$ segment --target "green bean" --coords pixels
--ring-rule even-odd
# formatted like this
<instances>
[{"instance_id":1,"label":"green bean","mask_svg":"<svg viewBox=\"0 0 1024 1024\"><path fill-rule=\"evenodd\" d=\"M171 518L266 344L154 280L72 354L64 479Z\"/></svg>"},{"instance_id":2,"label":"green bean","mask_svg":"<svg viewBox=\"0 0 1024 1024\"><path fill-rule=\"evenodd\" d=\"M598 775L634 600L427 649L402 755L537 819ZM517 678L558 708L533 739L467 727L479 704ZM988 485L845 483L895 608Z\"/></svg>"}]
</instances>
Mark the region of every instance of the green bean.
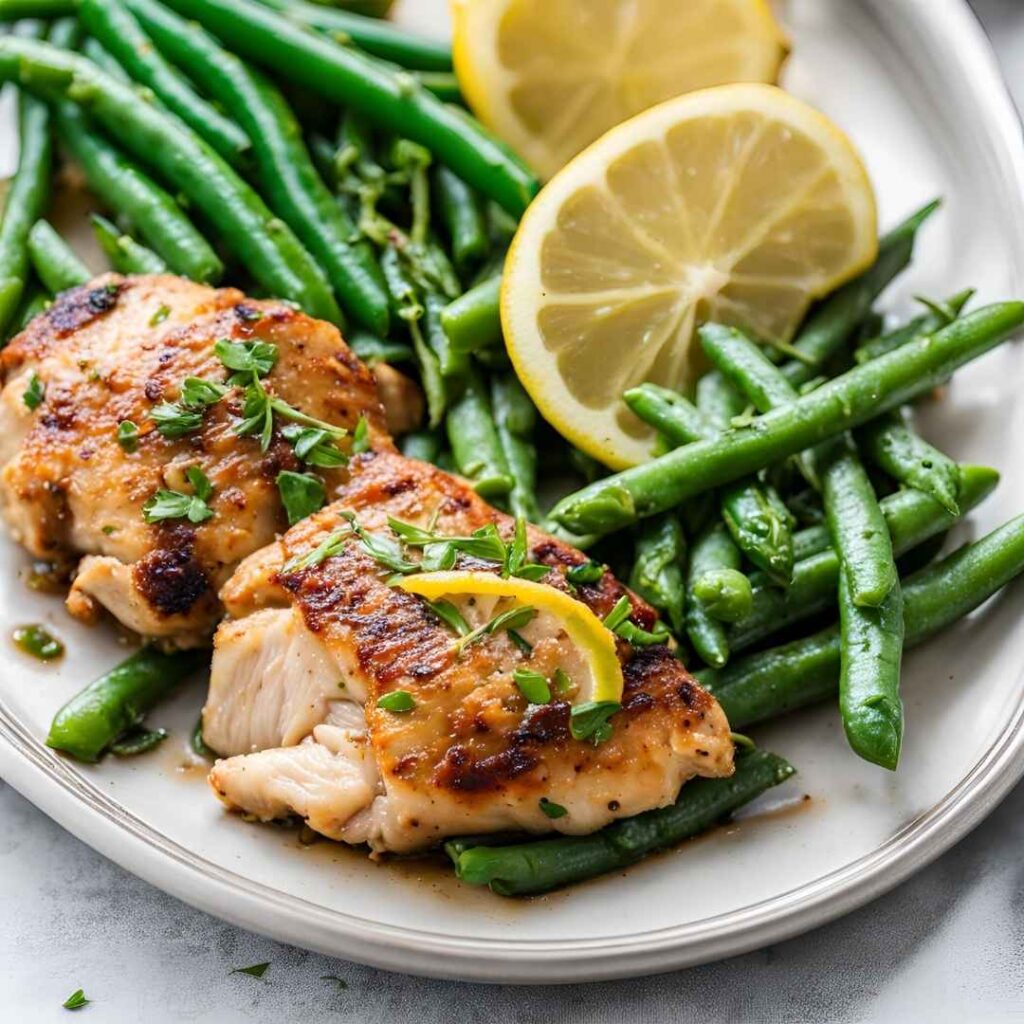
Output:
<instances>
[{"instance_id":1,"label":"green bean","mask_svg":"<svg viewBox=\"0 0 1024 1024\"><path fill-rule=\"evenodd\" d=\"M741 562L740 552L727 531L720 523L711 523L696 537L692 544L686 579L685 628L693 648L704 662L712 667L721 668L729 661L730 653L727 631L722 623L709 614L707 608L695 597L695 585L706 573L722 569L739 570Z\"/></svg>"},{"instance_id":2,"label":"green bean","mask_svg":"<svg viewBox=\"0 0 1024 1024\"><path fill-rule=\"evenodd\" d=\"M834 699L838 691L840 667L839 627L832 626L807 638L738 659L721 671L701 669L696 678L718 698L733 728L740 729L825 699ZM1019 516L972 544L967 545L902 583L905 647L915 647L977 607L1024 571L1024 516Z\"/></svg>"},{"instance_id":3,"label":"green bean","mask_svg":"<svg viewBox=\"0 0 1024 1024\"><path fill-rule=\"evenodd\" d=\"M409 34L387 23L302 0L258 0L263 4L302 26L324 32L342 45L351 43L367 53L409 69L444 72L453 69L450 47L440 41Z\"/></svg>"},{"instance_id":4,"label":"green bean","mask_svg":"<svg viewBox=\"0 0 1024 1024\"><path fill-rule=\"evenodd\" d=\"M430 463L436 464L442 453L443 441L439 432L430 430L413 431L401 438L400 445L401 451L406 457Z\"/></svg>"},{"instance_id":5,"label":"green bean","mask_svg":"<svg viewBox=\"0 0 1024 1024\"><path fill-rule=\"evenodd\" d=\"M629 586L665 616L675 633L681 633L684 626L685 604L684 564L686 556L686 543L679 520L670 513L647 521L637 531L634 560Z\"/></svg>"},{"instance_id":6,"label":"green bean","mask_svg":"<svg viewBox=\"0 0 1024 1024\"><path fill-rule=\"evenodd\" d=\"M929 335L947 325L957 318L974 293L974 288L964 290L952 296L943 303L929 303L925 312L899 328L886 334L863 341L855 350L854 357L857 362L865 362L895 350L910 342Z\"/></svg>"},{"instance_id":7,"label":"green bean","mask_svg":"<svg viewBox=\"0 0 1024 1024\"><path fill-rule=\"evenodd\" d=\"M692 589L693 595L710 617L720 622L732 623L742 620L751 613L753 605L753 591L750 579L743 573L730 568L708 570L694 582Z\"/></svg>"},{"instance_id":8,"label":"green bean","mask_svg":"<svg viewBox=\"0 0 1024 1024\"><path fill-rule=\"evenodd\" d=\"M469 371L469 358L467 354L456 351L442 325L443 312L449 301L432 289L427 294L424 302L425 312L423 324L428 343L436 355L442 376L457 382L463 380Z\"/></svg>"},{"instance_id":9,"label":"green bean","mask_svg":"<svg viewBox=\"0 0 1024 1024\"><path fill-rule=\"evenodd\" d=\"M46 742L49 747L62 751L81 761L94 762L118 739L143 720L147 712L204 664L210 655L204 651L182 651L166 654L152 648L144 647L91 683L58 711L52 722Z\"/></svg>"},{"instance_id":10,"label":"green bean","mask_svg":"<svg viewBox=\"0 0 1024 1024\"><path fill-rule=\"evenodd\" d=\"M872 303L884 289L909 263L912 257L916 234L920 227L941 204L935 199L881 238L876 262L860 275L834 292L812 311L792 344L802 358L785 364L783 370L792 384L799 385L813 378L830 358L842 349L859 324L871 310Z\"/></svg>"},{"instance_id":11,"label":"green bean","mask_svg":"<svg viewBox=\"0 0 1024 1024\"><path fill-rule=\"evenodd\" d=\"M151 105L139 102L137 94L78 55L64 52L46 44L0 36L0 80L14 80L54 100L71 99L83 105L125 148L152 164L203 212L255 279L268 293L296 302L311 315L336 321L340 313L322 273L288 227L272 215L260 198L213 149L176 118Z\"/></svg>"},{"instance_id":12,"label":"green bean","mask_svg":"<svg viewBox=\"0 0 1024 1024\"><path fill-rule=\"evenodd\" d=\"M33 281L23 292L21 301L14 314L11 321L14 330L10 331L11 336L25 329L32 320L51 306L52 300L49 293Z\"/></svg>"},{"instance_id":13,"label":"green bean","mask_svg":"<svg viewBox=\"0 0 1024 1024\"><path fill-rule=\"evenodd\" d=\"M447 435L459 473L471 481L477 493L488 499L504 497L510 493L514 484L498 435L483 378L479 372L473 371L467 375L463 392L450 406L446 419Z\"/></svg>"},{"instance_id":14,"label":"green bean","mask_svg":"<svg viewBox=\"0 0 1024 1024\"><path fill-rule=\"evenodd\" d=\"M0 0L0 22L18 21L22 19L50 19L76 14L76 0Z\"/></svg>"},{"instance_id":15,"label":"green bean","mask_svg":"<svg viewBox=\"0 0 1024 1024\"><path fill-rule=\"evenodd\" d=\"M743 413L746 403L744 398L722 374L713 371L703 375L698 381L696 389L696 405L699 411L715 426L721 429L727 428L733 419Z\"/></svg>"},{"instance_id":16,"label":"green bean","mask_svg":"<svg viewBox=\"0 0 1024 1024\"><path fill-rule=\"evenodd\" d=\"M19 305L29 272L28 236L33 223L44 214L49 197L52 154L49 111L45 103L21 90L18 95L19 160L16 173L10 184L0 220L0 334L4 333ZM39 22L21 22L13 29L18 36L37 37L43 32Z\"/></svg>"},{"instance_id":17,"label":"green bean","mask_svg":"<svg viewBox=\"0 0 1024 1024\"><path fill-rule=\"evenodd\" d=\"M267 64L272 70L346 107L351 107L388 131L426 146L445 164L470 185L518 216L539 188L537 179L509 150L458 107L443 104L410 77L369 56L338 45L326 38L310 32L250 0L168 0L168 4L182 15L198 20L241 56Z\"/></svg>"},{"instance_id":18,"label":"green bean","mask_svg":"<svg viewBox=\"0 0 1024 1024\"><path fill-rule=\"evenodd\" d=\"M854 604L861 607L880 607L898 584L890 534L870 481L859 460L846 442L842 438L827 447L819 461L823 490L823 501L832 544L846 575Z\"/></svg>"},{"instance_id":19,"label":"green bean","mask_svg":"<svg viewBox=\"0 0 1024 1024\"><path fill-rule=\"evenodd\" d=\"M113 223L98 214L93 214L91 219L95 236L114 270L124 274L159 274L167 272L167 265L156 253L135 241L130 235L121 233Z\"/></svg>"},{"instance_id":20,"label":"green bean","mask_svg":"<svg viewBox=\"0 0 1024 1024\"><path fill-rule=\"evenodd\" d=\"M965 363L980 356L1012 334L1024 321L1024 302L998 303L961 318L935 334L854 369L785 406L757 418L747 426L731 429L711 439L685 446L649 462L605 478L560 501L550 515L575 533L603 534L678 505L690 497L756 471L861 424L934 387Z\"/></svg>"},{"instance_id":21,"label":"green bean","mask_svg":"<svg viewBox=\"0 0 1024 1024\"><path fill-rule=\"evenodd\" d=\"M719 511L739 549L757 566L770 574L781 584L786 585L791 577L793 565L791 528L792 517L774 489L761 484L755 479L745 479L722 488ZM657 385L643 384L626 392L623 397L628 407L643 420L656 428L671 446L676 446L717 436L710 420L687 399ZM725 396L725 389L717 389L717 395Z\"/></svg>"},{"instance_id":22,"label":"green bean","mask_svg":"<svg viewBox=\"0 0 1024 1024\"><path fill-rule=\"evenodd\" d=\"M110 52L106 50L94 36L88 36L83 40L78 48L85 57L90 60L107 73L126 84L131 84L132 79L124 68ZM55 45L60 45L70 49L76 48L76 41L81 32L81 27L76 19L65 19L69 23L67 33L68 42L59 42L52 31L48 40Z\"/></svg>"},{"instance_id":23,"label":"green bean","mask_svg":"<svg viewBox=\"0 0 1024 1024\"><path fill-rule=\"evenodd\" d=\"M455 352L472 353L501 344L502 332L500 317L500 301L501 275L496 275L472 288L450 303L442 313L441 322Z\"/></svg>"},{"instance_id":24,"label":"green bean","mask_svg":"<svg viewBox=\"0 0 1024 1024\"><path fill-rule=\"evenodd\" d=\"M420 85L443 103L460 104L465 103L457 76L453 73L440 71L413 71L413 76Z\"/></svg>"},{"instance_id":25,"label":"green bean","mask_svg":"<svg viewBox=\"0 0 1024 1024\"><path fill-rule=\"evenodd\" d=\"M857 434L858 443L875 464L904 486L916 489L928 494L956 515L960 484L959 470L955 462L913 432L899 411L895 410L861 428Z\"/></svg>"},{"instance_id":26,"label":"green bean","mask_svg":"<svg viewBox=\"0 0 1024 1024\"><path fill-rule=\"evenodd\" d=\"M491 247L482 203L477 195L459 178L444 166L437 168L433 179L435 202L449 241L456 268L463 274L486 257Z\"/></svg>"},{"instance_id":27,"label":"green bean","mask_svg":"<svg viewBox=\"0 0 1024 1024\"><path fill-rule=\"evenodd\" d=\"M790 778L796 770L786 761L765 751L756 750L737 756L734 774L728 778L694 780L684 785L674 804L616 822L593 834L540 840L505 846L468 845L455 841L445 845L460 880L472 885L488 885L494 893L505 896L526 896L577 883L613 871L620 871L648 855L711 828L735 810Z\"/></svg>"},{"instance_id":28,"label":"green bean","mask_svg":"<svg viewBox=\"0 0 1024 1024\"><path fill-rule=\"evenodd\" d=\"M39 220L31 227L28 238L28 250L30 259L37 275L45 287L52 293L57 293L85 283L92 276L87 268L78 258L68 245L46 220Z\"/></svg>"},{"instance_id":29,"label":"green bean","mask_svg":"<svg viewBox=\"0 0 1024 1024\"><path fill-rule=\"evenodd\" d=\"M251 141L240 127L217 111L211 104L198 95L186 79L166 61L121 0L79 0L79 16L84 26L125 69L133 79L148 88L167 109L178 116L235 168L243 168Z\"/></svg>"},{"instance_id":30,"label":"green bean","mask_svg":"<svg viewBox=\"0 0 1024 1024\"><path fill-rule=\"evenodd\" d=\"M748 648L774 633L833 606L835 602L839 575L839 560L830 544L827 527L803 530L794 536L795 549L800 552L789 588L781 591L767 575L755 574L751 578L753 589L751 609L747 615L732 626L728 634L729 647L735 651ZM920 544L945 533L959 520L931 498L918 491L898 491L880 503L896 557L912 551ZM962 466L961 514L965 513L979 504L993 492L1000 476L993 468Z\"/></svg>"},{"instance_id":31,"label":"green bean","mask_svg":"<svg viewBox=\"0 0 1024 1024\"><path fill-rule=\"evenodd\" d=\"M514 373L494 375L491 382L491 404L499 442L513 482L507 498L512 515L525 517L529 522L540 523L542 518L537 498L537 451L533 440L537 417L535 407Z\"/></svg>"},{"instance_id":32,"label":"green bean","mask_svg":"<svg viewBox=\"0 0 1024 1024\"><path fill-rule=\"evenodd\" d=\"M403 342L382 339L364 330L355 330L348 333L346 339L349 346L364 363L371 366L376 363L387 363L391 364L415 361L415 356L411 347Z\"/></svg>"},{"instance_id":33,"label":"green bean","mask_svg":"<svg viewBox=\"0 0 1024 1024\"><path fill-rule=\"evenodd\" d=\"M161 49L198 82L203 89L236 117L252 142L254 157L262 190L274 210L295 232L324 269L344 311L364 327L382 336L389 331L390 315L387 288L372 249L366 241L356 240L356 228L318 175L302 137L301 128L281 92L267 78L247 68L243 62L220 47L203 28L178 17L153 0L128 0L128 4Z\"/></svg>"}]
</instances>

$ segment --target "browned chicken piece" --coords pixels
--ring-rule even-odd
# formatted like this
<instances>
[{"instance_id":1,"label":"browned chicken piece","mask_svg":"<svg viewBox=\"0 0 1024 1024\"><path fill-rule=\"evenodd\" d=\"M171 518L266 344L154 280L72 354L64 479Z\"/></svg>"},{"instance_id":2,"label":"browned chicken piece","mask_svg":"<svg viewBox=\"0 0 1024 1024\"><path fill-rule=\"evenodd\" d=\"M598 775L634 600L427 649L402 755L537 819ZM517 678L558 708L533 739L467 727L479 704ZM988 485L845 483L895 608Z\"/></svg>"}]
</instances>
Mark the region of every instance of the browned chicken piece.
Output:
<instances>
[{"instance_id":1,"label":"browned chicken piece","mask_svg":"<svg viewBox=\"0 0 1024 1024\"><path fill-rule=\"evenodd\" d=\"M156 406L179 399L183 382L191 376L222 384L229 373L213 350L217 341L272 343L278 360L264 382L266 391L316 419L353 431L361 415L367 418L371 447L391 447L372 375L346 347L336 328L277 301L253 301L234 289L212 289L170 275L124 278L109 274L60 295L48 312L36 318L0 355L0 504L13 536L37 558L77 568L67 605L73 614L89 619L105 608L127 626L145 636L183 647L206 643L222 612L216 592L243 558L272 541L288 525L276 482L279 471L305 471L276 416L271 444L262 452L258 436L239 436L236 429L244 412L241 386L201 411L200 426L179 437L162 437L152 416ZM142 506L160 489L190 494L195 490L186 473L197 466L212 484L211 518L197 524L181 517L146 523ZM344 467L317 470L330 494L348 478ZM117 436L122 422L138 426L137 443Z\"/></svg>"},{"instance_id":2,"label":"browned chicken piece","mask_svg":"<svg viewBox=\"0 0 1024 1024\"><path fill-rule=\"evenodd\" d=\"M357 537L345 539L346 511L373 537L397 540L388 528L388 516L457 537L493 522L507 542L515 528L509 517L492 509L463 481L427 465L384 451L362 454L351 464L352 477L335 502L244 562L220 593L230 617L216 633L211 685L203 720L205 741L223 755L209 774L212 787L227 805L265 820L296 814L323 835L380 851L414 852L450 836L504 830L590 832L616 819L673 802L688 777L730 775L733 749L724 713L663 644L638 648L616 640L625 681L621 710L611 717L612 736L598 743L573 739L570 728L572 692L555 693L550 703L530 704L513 681L515 669L534 670L550 680L558 667L577 682L588 668L556 615L542 612L512 635L502 631L458 652L455 633L416 596L393 585L392 570L373 557ZM551 567L539 582L573 595L602 618L627 591L608 572L592 585L569 586L566 570L587 560L580 552L534 528L528 532L529 560ZM500 599L478 596L454 600L471 628L487 622ZM655 611L631 594L632 621L648 630L655 623ZM405 690L415 706L398 712L377 706L379 697ZM334 535L334 553L304 567L295 564ZM498 564L461 556L456 568L499 572ZM560 818L545 813L542 798L566 809Z\"/></svg>"}]
</instances>

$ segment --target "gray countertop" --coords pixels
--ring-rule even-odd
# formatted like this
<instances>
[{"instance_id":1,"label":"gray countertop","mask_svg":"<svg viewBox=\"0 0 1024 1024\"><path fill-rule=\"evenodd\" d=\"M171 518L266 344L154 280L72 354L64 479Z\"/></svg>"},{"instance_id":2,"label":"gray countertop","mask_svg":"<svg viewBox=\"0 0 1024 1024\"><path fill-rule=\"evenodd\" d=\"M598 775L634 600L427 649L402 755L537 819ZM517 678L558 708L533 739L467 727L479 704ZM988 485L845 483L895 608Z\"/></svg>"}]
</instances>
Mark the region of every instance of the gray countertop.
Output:
<instances>
[{"instance_id":1,"label":"gray countertop","mask_svg":"<svg viewBox=\"0 0 1024 1024\"><path fill-rule=\"evenodd\" d=\"M431 981L391 974L313 954L242 931L192 909L118 868L71 836L0 781L0 1018L18 1023L68 1020L61 1001L80 986L93 1001L80 1019L108 1022L334 1021L339 1022L521 1022L610 1024L670 1021L846 1022L873 1021L929 1022L1024 1021L1024 784L1016 789L982 826L945 856L897 890L844 919L789 942L720 963L651 978L555 989L494 987ZM975 0L1020 103L1024 104L1024 5L1017 0ZM234 968L267 960L271 965L263 979L230 973Z\"/></svg>"}]
</instances>

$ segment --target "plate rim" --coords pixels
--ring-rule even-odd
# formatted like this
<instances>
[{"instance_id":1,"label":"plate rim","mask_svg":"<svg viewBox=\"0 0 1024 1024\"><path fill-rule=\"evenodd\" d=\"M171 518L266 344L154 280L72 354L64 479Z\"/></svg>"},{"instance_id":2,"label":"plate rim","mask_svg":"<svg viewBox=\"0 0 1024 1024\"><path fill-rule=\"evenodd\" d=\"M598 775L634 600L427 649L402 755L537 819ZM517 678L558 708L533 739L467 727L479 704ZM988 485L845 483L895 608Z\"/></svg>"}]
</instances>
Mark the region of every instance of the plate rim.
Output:
<instances>
[{"instance_id":1,"label":"plate rim","mask_svg":"<svg viewBox=\"0 0 1024 1024\"><path fill-rule=\"evenodd\" d=\"M950 848L983 820L1024 774L1024 692L1011 717L978 761L941 799L863 857L795 888L722 915L614 939L528 940L482 940L476 937L445 935L371 921L330 909L254 881L196 854L157 831L109 797L83 773L40 744L0 700L0 776L70 832L119 865L187 903L237 925L299 946L391 970L433 977L499 983L551 984L620 978L677 969L742 953L794 936L847 913L888 891ZM1018 196L1024 196L1024 150L1020 122L986 35L965 0L946 0L944 4L913 3L897 12L883 0L863 0L882 19L902 18L905 27L928 35L935 49L962 70L981 118L976 128L994 145L991 153ZM1015 205L1015 222L1024 222L1024 201Z\"/></svg>"}]
</instances>

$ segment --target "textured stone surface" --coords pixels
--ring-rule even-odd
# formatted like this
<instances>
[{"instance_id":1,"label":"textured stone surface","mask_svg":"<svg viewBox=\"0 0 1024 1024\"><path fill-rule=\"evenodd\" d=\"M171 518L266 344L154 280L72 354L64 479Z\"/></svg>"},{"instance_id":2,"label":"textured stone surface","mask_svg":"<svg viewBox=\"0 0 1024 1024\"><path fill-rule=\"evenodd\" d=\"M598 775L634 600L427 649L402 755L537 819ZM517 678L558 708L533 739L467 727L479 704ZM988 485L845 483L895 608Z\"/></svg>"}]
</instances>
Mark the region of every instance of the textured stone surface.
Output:
<instances>
[{"instance_id":1,"label":"textured stone surface","mask_svg":"<svg viewBox=\"0 0 1024 1024\"><path fill-rule=\"evenodd\" d=\"M41 1023L69 1019L59 1004L79 986L95 1002L81 1012L82 1022L212 1022L271 1021L449 1024L515 1022L519 1024L642 1024L666 1021L843 1022L880 1021L918 1022L1024 1021L1024 785L1018 787L985 823L943 858L894 892L846 918L790 942L721 963L652 978L556 989L495 987L429 981L390 974L312 954L244 932L190 908L121 870L62 830L11 789L0 785L0 1019ZM1024 100L1024 5L1017 0L978 0L975 4L999 51L1019 102ZM272 963L263 980L230 973L231 969L263 961ZM323 975L343 978L346 989Z\"/></svg>"}]
</instances>

